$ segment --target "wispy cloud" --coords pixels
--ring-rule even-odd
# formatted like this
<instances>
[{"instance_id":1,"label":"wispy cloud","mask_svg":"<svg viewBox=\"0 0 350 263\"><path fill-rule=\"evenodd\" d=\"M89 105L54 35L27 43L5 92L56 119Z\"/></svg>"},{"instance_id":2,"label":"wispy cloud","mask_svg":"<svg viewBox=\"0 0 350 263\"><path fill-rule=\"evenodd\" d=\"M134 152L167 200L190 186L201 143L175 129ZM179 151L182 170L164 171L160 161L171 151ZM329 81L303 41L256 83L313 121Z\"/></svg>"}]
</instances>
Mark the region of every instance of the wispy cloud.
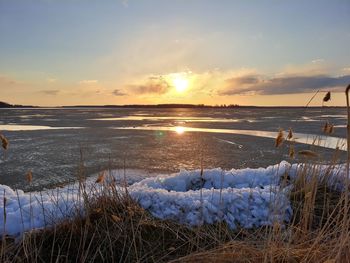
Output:
<instances>
[{"instance_id":1,"label":"wispy cloud","mask_svg":"<svg viewBox=\"0 0 350 263\"><path fill-rule=\"evenodd\" d=\"M83 80L79 81L79 84L82 85L91 85L99 83L98 82L98 80Z\"/></svg>"},{"instance_id":2,"label":"wispy cloud","mask_svg":"<svg viewBox=\"0 0 350 263\"><path fill-rule=\"evenodd\" d=\"M45 95L55 96L59 94L58 93L61 91L56 89L54 90L42 90L38 92Z\"/></svg>"},{"instance_id":3,"label":"wispy cloud","mask_svg":"<svg viewBox=\"0 0 350 263\"><path fill-rule=\"evenodd\" d=\"M121 0L121 2L124 7L128 7L129 4L129 0Z\"/></svg>"},{"instance_id":4,"label":"wispy cloud","mask_svg":"<svg viewBox=\"0 0 350 263\"><path fill-rule=\"evenodd\" d=\"M111 93L115 96L123 96L127 95L127 94L118 89L116 89Z\"/></svg>"},{"instance_id":5,"label":"wispy cloud","mask_svg":"<svg viewBox=\"0 0 350 263\"><path fill-rule=\"evenodd\" d=\"M320 63L324 62L324 59L320 58L316 59L315 59L310 62L314 63Z\"/></svg>"},{"instance_id":6,"label":"wispy cloud","mask_svg":"<svg viewBox=\"0 0 350 263\"><path fill-rule=\"evenodd\" d=\"M346 67L342 69L343 72L350 73L350 67Z\"/></svg>"},{"instance_id":7,"label":"wispy cloud","mask_svg":"<svg viewBox=\"0 0 350 263\"><path fill-rule=\"evenodd\" d=\"M57 82L57 79L55 78L48 78L47 81L49 83L53 83Z\"/></svg>"},{"instance_id":8,"label":"wispy cloud","mask_svg":"<svg viewBox=\"0 0 350 263\"><path fill-rule=\"evenodd\" d=\"M128 88L134 92L136 94L141 94L139 95L146 94L164 94L168 92L171 87L169 83L162 77L156 77L152 76L147 79L144 83L140 84L132 85L128 85Z\"/></svg>"},{"instance_id":9,"label":"wispy cloud","mask_svg":"<svg viewBox=\"0 0 350 263\"><path fill-rule=\"evenodd\" d=\"M229 79L226 81L227 85L223 90L219 91L219 95L227 95L250 94L272 95L277 94L291 94L313 92L317 90L330 89L337 91L337 88L344 88L350 81L350 75L340 76L334 77L326 75L315 75L311 76L290 76L270 78L264 78L261 76L249 76Z\"/></svg>"},{"instance_id":10,"label":"wispy cloud","mask_svg":"<svg viewBox=\"0 0 350 263\"><path fill-rule=\"evenodd\" d=\"M246 76L238 77L227 79L226 82L230 84L231 83L233 83L237 85L256 84L259 82L259 77L256 75L248 75Z\"/></svg>"},{"instance_id":11,"label":"wispy cloud","mask_svg":"<svg viewBox=\"0 0 350 263\"><path fill-rule=\"evenodd\" d=\"M8 87L22 84L22 83L12 78L2 75L0 75L0 87L6 88Z\"/></svg>"}]
</instances>

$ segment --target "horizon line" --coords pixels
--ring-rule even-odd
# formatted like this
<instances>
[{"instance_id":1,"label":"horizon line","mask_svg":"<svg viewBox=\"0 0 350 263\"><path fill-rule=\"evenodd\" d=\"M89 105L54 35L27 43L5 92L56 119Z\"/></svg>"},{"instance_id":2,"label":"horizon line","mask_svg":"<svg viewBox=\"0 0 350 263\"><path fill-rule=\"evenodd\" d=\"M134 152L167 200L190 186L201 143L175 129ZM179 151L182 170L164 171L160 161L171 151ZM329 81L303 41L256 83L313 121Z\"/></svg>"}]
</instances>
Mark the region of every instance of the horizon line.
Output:
<instances>
[{"instance_id":1,"label":"horizon line","mask_svg":"<svg viewBox=\"0 0 350 263\"><path fill-rule=\"evenodd\" d=\"M4 102L0 101L0 108L6 109L17 108L221 108L225 109L226 108L346 108L346 105L340 106L342 105L336 106L316 106L296 105L292 106L274 105L250 105L228 104L224 104L218 105L220 104L210 105L206 104L174 103L149 104L117 104L95 105L65 105L45 106L31 105L11 104Z\"/></svg>"}]
</instances>

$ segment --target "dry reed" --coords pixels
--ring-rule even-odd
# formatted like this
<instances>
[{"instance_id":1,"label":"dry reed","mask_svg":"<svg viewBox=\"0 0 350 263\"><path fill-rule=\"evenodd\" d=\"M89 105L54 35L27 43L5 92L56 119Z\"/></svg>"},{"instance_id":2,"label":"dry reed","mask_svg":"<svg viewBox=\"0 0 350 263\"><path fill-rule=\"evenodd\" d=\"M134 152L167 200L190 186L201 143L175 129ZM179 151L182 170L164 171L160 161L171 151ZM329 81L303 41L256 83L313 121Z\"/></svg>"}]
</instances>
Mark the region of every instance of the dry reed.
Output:
<instances>
[{"instance_id":1,"label":"dry reed","mask_svg":"<svg viewBox=\"0 0 350 263\"><path fill-rule=\"evenodd\" d=\"M30 169L26 174L26 179L28 183L31 183L33 179L32 171Z\"/></svg>"},{"instance_id":2,"label":"dry reed","mask_svg":"<svg viewBox=\"0 0 350 263\"><path fill-rule=\"evenodd\" d=\"M292 128L289 128L289 131L287 136L287 140L291 140L293 137L293 133Z\"/></svg>"},{"instance_id":3,"label":"dry reed","mask_svg":"<svg viewBox=\"0 0 350 263\"><path fill-rule=\"evenodd\" d=\"M323 99L323 102L328 102L331 98L331 92L327 92Z\"/></svg>"},{"instance_id":4,"label":"dry reed","mask_svg":"<svg viewBox=\"0 0 350 263\"><path fill-rule=\"evenodd\" d=\"M295 155L295 152L294 145L290 145L289 150L289 157L293 159L294 159Z\"/></svg>"},{"instance_id":5,"label":"dry reed","mask_svg":"<svg viewBox=\"0 0 350 263\"><path fill-rule=\"evenodd\" d=\"M7 150L9 146L9 142L8 140L4 135L0 134L0 138L2 145L2 146L4 150Z\"/></svg>"},{"instance_id":6,"label":"dry reed","mask_svg":"<svg viewBox=\"0 0 350 263\"><path fill-rule=\"evenodd\" d=\"M323 129L322 129L324 133L329 134L335 133L334 132L334 125L331 124L327 121L323 127Z\"/></svg>"},{"instance_id":7,"label":"dry reed","mask_svg":"<svg viewBox=\"0 0 350 263\"><path fill-rule=\"evenodd\" d=\"M284 140L284 134L282 129L279 129L279 131L275 140L275 147L277 147L281 146Z\"/></svg>"},{"instance_id":8,"label":"dry reed","mask_svg":"<svg viewBox=\"0 0 350 263\"><path fill-rule=\"evenodd\" d=\"M97 183L102 184L104 181L105 177L105 173L103 172L99 174L96 181L94 182Z\"/></svg>"}]
</instances>

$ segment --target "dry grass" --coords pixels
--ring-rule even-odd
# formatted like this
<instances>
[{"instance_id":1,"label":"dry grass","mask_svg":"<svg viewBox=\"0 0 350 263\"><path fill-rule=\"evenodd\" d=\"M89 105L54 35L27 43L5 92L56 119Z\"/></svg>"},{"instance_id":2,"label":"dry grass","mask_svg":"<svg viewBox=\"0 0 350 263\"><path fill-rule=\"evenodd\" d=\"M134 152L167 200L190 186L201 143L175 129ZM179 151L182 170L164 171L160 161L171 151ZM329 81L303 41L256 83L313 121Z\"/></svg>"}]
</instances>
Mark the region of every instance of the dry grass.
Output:
<instances>
[{"instance_id":1,"label":"dry grass","mask_svg":"<svg viewBox=\"0 0 350 263\"><path fill-rule=\"evenodd\" d=\"M166 262L170 261L179 262L195 262L199 261L212 262L350 262L350 236L349 211L344 193L331 188L329 181L330 177L326 175L323 180L319 180L320 166L312 163L300 167L296 180L292 182L295 186L290 197L294 213L292 221L285 226L278 224L272 226L249 230L241 229L232 231L225 224L209 225L194 228L190 228L170 221L159 220L153 217L132 200L123 194L118 193L114 187L107 187L100 195L85 199L86 217L78 216L57 225L53 228L29 232L25 234L23 240L17 244L9 237L2 239L1 262ZM99 183L107 183L98 179Z\"/></svg>"},{"instance_id":2,"label":"dry grass","mask_svg":"<svg viewBox=\"0 0 350 263\"><path fill-rule=\"evenodd\" d=\"M295 262L295 263L302 262L350 262L346 259L337 261L335 258L332 258L333 253L329 255L330 249L328 248L336 246L333 239L329 242L324 242L316 245L312 242L306 242L290 246L285 246L273 243L268 246L266 246L265 242L242 242L236 242L228 243L221 247L216 249L187 256L172 262L200 262L204 257L206 262L272 262L286 262L290 263Z\"/></svg>"},{"instance_id":3,"label":"dry grass","mask_svg":"<svg viewBox=\"0 0 350 263\"><path fill-rule=\"evenodd\" d=\"M349 215L348 210L344 201L344 194L329 187L329 185L326 181L316 182L316 179L306 180L306 175L305 170L309 172L317 168L313 164L300 173L296 182L296 186L291 193L291 198L294 214L292 222L284 228L279 225L276 225L270 228L262 228L252 235L242 240L236 240L228 242L210 250L191 254L173 261L175 262L197 262L205 258L205 262L350 262L350 232Z\"/></svg>"},{"instance_id":4,"label":"dry grass","mask_svg":"<svg viewBox=\"0 0 350 263\"><path fill-rule=\"evenodd\" d=\"M56 226L52 229L31 232L26 234L21 242L17 244L11 240L3 240L3 244L2 261L15 262L152 262L159 261L164 262L199 251L204 251L233 239L233 233L225 226L207 226L199 228L190 228L173 222L158 220L153 217L136 203L127 197L120 197L116 192L112 195L101 196L87 204L88 214L84 217L77 217L73 220L68 220Z\"/></svg>"}]
</instances>

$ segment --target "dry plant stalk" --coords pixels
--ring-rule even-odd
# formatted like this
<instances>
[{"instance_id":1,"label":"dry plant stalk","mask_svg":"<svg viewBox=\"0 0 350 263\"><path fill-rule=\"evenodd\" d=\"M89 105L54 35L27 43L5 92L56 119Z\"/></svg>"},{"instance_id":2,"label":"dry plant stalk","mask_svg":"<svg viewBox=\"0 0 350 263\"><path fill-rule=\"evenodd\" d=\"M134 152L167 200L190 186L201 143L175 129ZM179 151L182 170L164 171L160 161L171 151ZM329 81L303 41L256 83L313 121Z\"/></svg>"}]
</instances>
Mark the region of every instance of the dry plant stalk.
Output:
<instances>
[{"instance_id":1,"label":"dry plant stalk","mask_svg":"<svg viewBox=\"0 0 350 263\"><path fill-rule=\"evenodd\" d=\"M32 173L32 172L30 169L26 174L26 179L28 183L31 183L33 178Z\"/></svg>"},{"instance_id":2,"label":"dry plant stalk","mask_svg":"<svg viewBox=\"0 0 350 263\"><path fill-rule=\"evenodd\" d=\"M113 221L117 223L122 221L122 217L121 219L119 216L112 214L111 217Z\"/></svg>"},{"instance_id":3,"label":"dry plant stalk","mask_svg":"<svg viewBox=\"0 0 350 263\"><path fill-rule=\"evenodd\" d=\"M327 92L323 99L323 102L328 102L331 98L331 92Z\"/></svg>"},{"instance_id":4,"label":"dry plant stalk","mask_svg":"<svg viewBox=\"0 0 350 263\"><path fill-rule=\"evenodd\" d=\"M284 140L284 134L282 129L280 129L277 136L275 140L275 147L277 147L281 146Z\"/></svg>"},{"instance_id":5,"label":"dry plant stalk","mask_svg":"<svg viewBox=\"0 0 350 263\"><path fill-rule=\"evenodd\" d=\"M101 185L104 181L105 173L103 172L99 174L97 180L96 179L95 183L100 183Z\"/></svg>"},{"instance_id":6,"label":"dry plant stalk","mask_svg":"<svg viewBox=\"0 0 350 263\"><path fill-rule=\"evenodd\" d=\"M324 126L322 130L323 130L324 133L328 134L332 134L334 131L334 125L331 124L327 121Z\"/></svg>"},{"instance_id":7,"label":"dry plant stalk","mask_svg":"<svg viewBox=\"0 0 350 263\"><path fill-rule=\"evenodd\" d=\"M2 143L2 146L4 150L7 150L9 145L9 141L7 139L4 135L0 134L0 139Z\"/></svg>"},{"instance_id":8,"label":"dry plant stalk","mask_svg":"<svg viewBox=\"0 0 350 263\"><path fill-rule=\"evenodd\" d=\"M294 145L290 145L289 152L289 157L293 159L294 159L295 155L295 152Z\"/></svg>"},{"instance_id":9,"label":"dry plant stalk","mask_svg":"<svg viewBox=\"0 0 350 263\"><path fill-rule=\"evenodd\" d=\"M290 140L293 138L293 132L291 128L289 128L289 133L288 131L287 139Z\"/></svg>"}]
</instances>

